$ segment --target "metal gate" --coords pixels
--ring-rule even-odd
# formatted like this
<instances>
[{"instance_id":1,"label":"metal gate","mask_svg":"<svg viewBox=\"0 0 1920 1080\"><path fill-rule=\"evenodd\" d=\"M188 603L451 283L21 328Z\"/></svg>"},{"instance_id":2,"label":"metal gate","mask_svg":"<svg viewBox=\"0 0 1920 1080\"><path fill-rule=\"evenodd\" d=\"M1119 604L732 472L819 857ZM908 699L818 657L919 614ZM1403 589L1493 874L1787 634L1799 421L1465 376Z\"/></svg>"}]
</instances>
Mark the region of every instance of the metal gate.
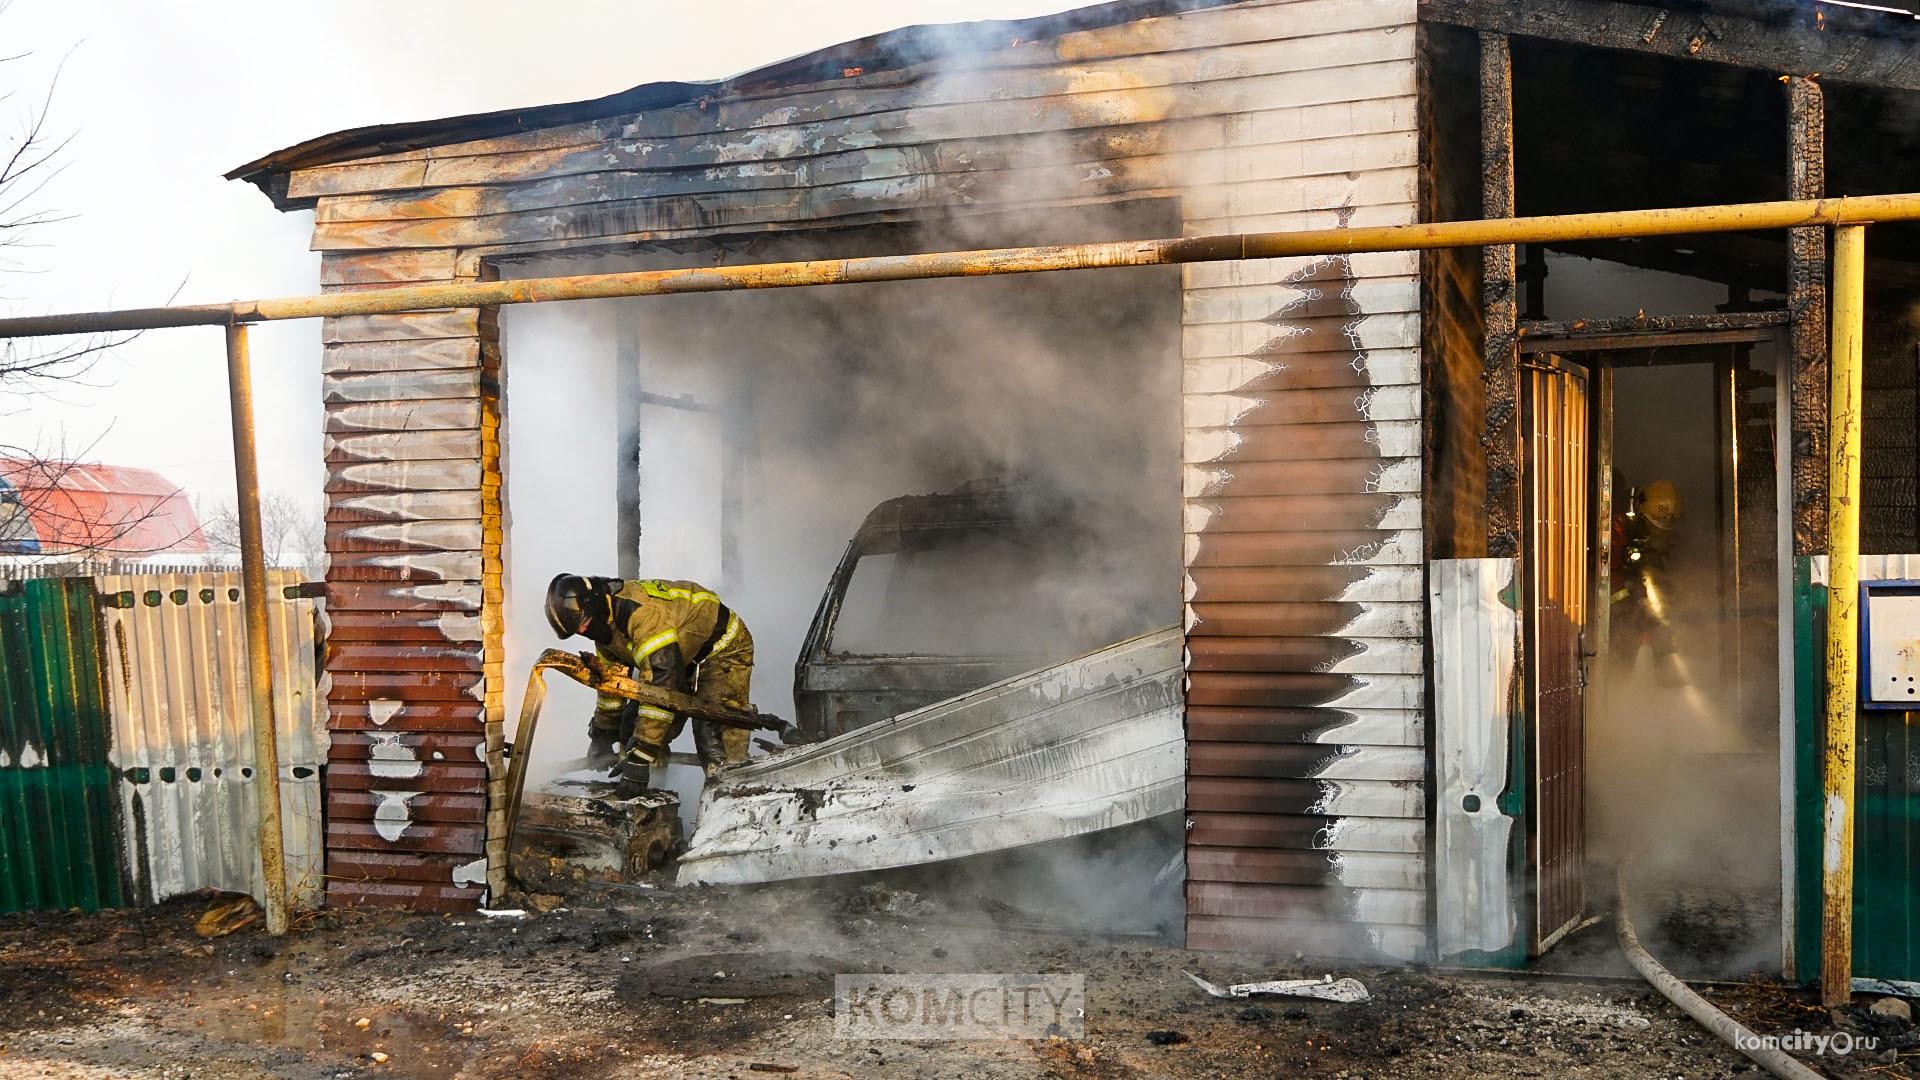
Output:
<instances>
[{"instance_id":1,"label":"metal gate","mask_svg":"<svg viewBox=\"0 0 1920 1080\"><path fill-rule=\"evenodd\" d=\"M1527 477L1527 688L1531 726L1528 748L1531 794L1528 827L1529 865L1533 875L1534 911L1531 952L1541 954L1580 920L1584 912L1584 746L1585 636L1589 604L1590 485L1588 388L1586 371L1556 356L1535 356L1526 365L1523 403Z\"/></svg>"}]
</instances>

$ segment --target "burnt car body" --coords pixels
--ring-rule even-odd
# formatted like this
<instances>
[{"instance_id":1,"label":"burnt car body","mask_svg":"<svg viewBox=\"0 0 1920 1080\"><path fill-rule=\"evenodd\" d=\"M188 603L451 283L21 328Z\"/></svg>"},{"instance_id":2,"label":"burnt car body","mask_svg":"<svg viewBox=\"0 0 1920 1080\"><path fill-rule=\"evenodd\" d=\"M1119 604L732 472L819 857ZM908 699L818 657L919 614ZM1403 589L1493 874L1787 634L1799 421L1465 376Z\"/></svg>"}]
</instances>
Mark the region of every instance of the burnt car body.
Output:
<instances>
[{"instance_id":1,"label":"burnt car body","mask_svg":"<svg viewBox=\"0 0 1920 1080\"><path fill-rule=\"evenodd\" d=\"M837 735L1022 674L1157 627L1166 621L1152 610L1150 585L1123 566L1102 567L1102 553L1125 549L1100 538L1104 519L1097 509L1015 479L974 480L948 493L896 497L874 507L855 534L827 585L796 663L794 693L799 725L822 736Z\"/></svg>"}]
</instances>

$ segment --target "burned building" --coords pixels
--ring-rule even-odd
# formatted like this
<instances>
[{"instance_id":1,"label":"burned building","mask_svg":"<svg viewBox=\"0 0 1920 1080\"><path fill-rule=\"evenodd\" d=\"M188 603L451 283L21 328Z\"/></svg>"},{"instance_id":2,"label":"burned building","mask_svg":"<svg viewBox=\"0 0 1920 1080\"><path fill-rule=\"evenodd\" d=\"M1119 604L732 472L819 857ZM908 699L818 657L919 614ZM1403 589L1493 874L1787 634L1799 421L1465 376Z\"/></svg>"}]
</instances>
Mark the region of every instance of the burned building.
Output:
<instances>
[{"instance_id":1,"label":"burned building","mask_svg":"<svg viewBox=\"0 0 1920 1080\"><path fill-rule=\"evenodd\" d=\"M324 328L330 623L329 899L459 909L505 887L502 734L547 576L562 570L707 576L741 597L769 657L799 657L818 592L874 504L1016 473L1049 503L1086 502L1098 527L1072 547L1088 574L1067 591L981 600L969 617L887 629L888 651L1048 653L1099 622L1046 629L1037 642L960 642L963 632L1012 633L1113 600L1115 633L1179 621L1185 634L1185 938L1189 946L1509 963L1545 952L1589 910L1588 757L1605 758L1632 790L1634 745L1702 771L1666 777L1678 789L1764 772L1759 788L1726 788L1754 820L1775 962L1803 966L1818 793L1817 589L1825 546L1825 253L1817 230L1236 262L1187 267L333 318ZM1885 11L1741 0L1686 5L1482 0L1126 0L1033 20L896 30L709 84L646 84L602 99L329 134L235 169L284 209L312 209L327 290L1061 242L1288 230L1899 191L1912 182L1914 22ZM1722 554L1689 574L1665 625L1734 697L1724 738L1669 755L1609 713L1615 523L1664 482L1687 508L1684 543ZM1866 551L1917 551L1911 234L1891 225L1874 230ZM1862 824L1863 903L1904 911L1913 854ZM1892 822L1917 796L1902 720L1862 725L1885 768L1868 774ZM1915 927L1893 915L1863 972L1912 975ZM1628 799L1609 836L1649 829L1658 792Z\"/></svg>"}]
</instances>

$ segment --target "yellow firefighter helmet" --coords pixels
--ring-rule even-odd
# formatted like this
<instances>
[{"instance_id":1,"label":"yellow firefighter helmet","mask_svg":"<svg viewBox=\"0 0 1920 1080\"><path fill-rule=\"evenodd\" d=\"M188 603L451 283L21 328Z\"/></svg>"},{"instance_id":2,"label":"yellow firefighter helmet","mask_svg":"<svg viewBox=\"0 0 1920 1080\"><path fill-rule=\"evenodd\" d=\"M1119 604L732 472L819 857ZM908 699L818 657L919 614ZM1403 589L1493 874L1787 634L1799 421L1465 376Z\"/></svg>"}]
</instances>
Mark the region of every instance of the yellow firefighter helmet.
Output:
<instances>
[{"instance_id":1,"label":"yellow firefighter helmet","mask_svg":"<svg viewBox=\"0 0 1920 1080\"><path fill-rule=\"evenodd\" d=\"M1681 501L1676 486L1670 481L1661 480L1648 484L1642 491L1640 510L1650 525L1663 529L1671 528L1681 512Z\"/></svg>"}]
</instances>

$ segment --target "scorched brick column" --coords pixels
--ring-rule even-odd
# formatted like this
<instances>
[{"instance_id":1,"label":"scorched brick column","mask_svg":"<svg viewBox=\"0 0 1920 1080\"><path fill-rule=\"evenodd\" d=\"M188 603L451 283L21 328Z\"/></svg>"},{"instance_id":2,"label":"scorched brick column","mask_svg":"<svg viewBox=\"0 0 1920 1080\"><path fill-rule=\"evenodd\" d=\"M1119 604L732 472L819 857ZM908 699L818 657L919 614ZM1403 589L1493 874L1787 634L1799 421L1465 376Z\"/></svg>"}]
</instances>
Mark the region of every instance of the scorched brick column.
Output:
<instances>
[{"instance_id":1,"label":"scorched brick column","mask_svg":"<svg viewBox=\"0 0 1920 1080\"><path fill-rule=\"evenodd\" d=\"M465 310L327 319L323 328L329 629L325 661L332 742L327 779L327 896L330 903L399 905L429 909L469 909L505 885L498 787L503 706L499 370L496 317L491 310ZM451 252L417 251L327 254L322 283L331 290L410 282L457 281Z\"/></svg>"}]
</instances>

